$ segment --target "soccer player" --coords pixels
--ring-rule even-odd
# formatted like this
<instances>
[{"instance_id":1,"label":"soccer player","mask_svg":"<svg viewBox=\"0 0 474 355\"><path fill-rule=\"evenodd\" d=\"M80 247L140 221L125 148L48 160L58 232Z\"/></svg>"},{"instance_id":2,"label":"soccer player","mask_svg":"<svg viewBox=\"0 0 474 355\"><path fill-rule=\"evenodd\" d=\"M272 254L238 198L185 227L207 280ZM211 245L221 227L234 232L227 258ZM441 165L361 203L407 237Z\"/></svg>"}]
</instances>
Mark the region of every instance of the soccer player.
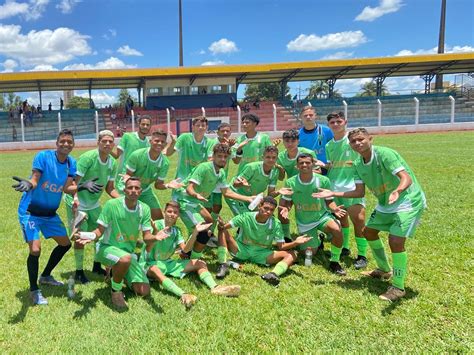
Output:
<instances>
[{"instance_id":1,"label":"soccer player","mask_svg":"<svg viewBox=\"0 0 474 355\"><path fill-rule=\"evenodd\" d=\"M150 147L138 149L130 155L126 166L127 174L123 178L124 181L131 176L135 176L140 179L142 191L139 200L146 204L150 207L152 220L162 219L163 217L160 203L152 188L153 182L155 188L161 190L170 189L174 189L184 186L174 180L167 183L164 182L169 168L169 159L161 152L166 144L167 134L161 130L156 130L151 133L150 140Z\"/></svg>"},{"instance_id":2,"label":"soccer player","mask_svg":"<svg viewBox=\"0 0 474 355\"><path fill-rule=\"evenodd\" d=\"M328 172L327 175L331 182L331 189L338 192L351 191L355 189L354 172L353 161L357 159L359 155L350 147L346 129L347 125L347 120L344 116L344 112L334 112L327 115L328 124L334 135L333 139L326 144L326 150L327 164L319 162ZM340 219L343 235L343 247L341 256L346 256L350 255L349 242L350 231L349 216L354 226L354 231L358 254L354 264L355 269L361 269L367 267L367 241L363 235L363 230L365 223L365 202L364 198L343 198L335 197L335 201L337 205L343 205L347 212L347 215Z\"/></svg>"},{"instance_id":3,"label":"soccer player","mask_svg":"<svg viewBox=\"0 0 474 355\"><path fill-rule=\"evenodd\" d=\"M236 285L230 286L218 286L207 268L207 264L203 260L189 259L173 259L172 257L178 248L181 252L185 252L185 243L181 231L176 225L177 220L179 216L179 204L173 200L165 204L164 213L164 220L155 221L155 227L167 235L166 239L159 241L152 241L143 246L140 262L144 264L149 278L158 280L164 289L180 298L182 303L189 309L197 300L197 297L191 294L186 293L169 278L166 276L181 278L189 273L196 272L203 283L210 289L212 294L228 296L238 296L241 287ZM211 224L198 223L193 232L193 237L196 237L199 232L207 231Z\"/></svg>"},{"instance_id":4,"label":"soccer player","mask_svg":"<svg viewBox=\"0 0 474 355\"><path fill-rule=\"evenodd\" d=\"M149 141L147 138L151 128L151 119L148 117L141 117L138 121L139 126L137 132L131 132L125 133L118 144L116 152L112 151L111 154L114 158L119 160L117 170L117 174L115 180L115 186L118 192L122 195L124 186L124 182L122 178L126 173L126 165L129 157L137 149L149 147Z\"/></svg>"},{"instance_id":5,"label":"soccer player","mask_svg":"<svg viewBox=\"0 0 474 355\"><path fill-rule=\"evenodd\" d=\"M319 124L316 121L318 117L313 106L306 106L302 109L301 116L303 127L299 131L299 146L312 150L317 155L317 159L325 163L327 162L325 150L325 146L333 137L333 133L327 126ZM324 169L322 173L325 173Z\"/></svg>"},{"instance_id":6,"label":"soccer player","mask_svg":"<svg viewBox=\"0 0 474 355\"><path fill-rule=\"evenodd\" d=\"M64 197L69 225L70 227L74 222L76 211L84 211L87 215L87 219L81 224L80 229L87 232L94 231L97 227L97 220L101 211L100 200L104 186L107 193L110 197L115 198L120 196L114 187L114 180L116 172L116 162L110 154L114 146L114 134L108 130L99 131L98 144L98 149L94 149L86 152L81 155L77 163L76 184L80 184L81 180L91 180L100 187L96 193L92 193L85 189L74 194L74 196L67 194ZM89 282L83 271L84 247L81 243L76 242L74 245L74 253L76 270L75 273L75 279L84 284ZM94 262L92 271L105 276L105 271L101 268L101 264L96 260L94 247Z\"/></svg>"},{"instance_id":7,"label":"soccer player","mask_svg":"<svg viewBox=\"0 0 474 355\"><path fill-rule=\"evenodd\" d=\"M316 155L313 150L308 149L303 147L299 147L299 131L295 129L291 129L284 132L282 136L284 146L285 150L279 152L277 162L281 166L282 166L286 174L286 177L289 178L298 174L298 170L296 165L296 159L299 154L304 153L310 154L312 156L316 159ZM284 175L283 177L279 180L284 180Z\"/></svg>"},{"instance_id":8,"label":"soccer player","mask_svg":"<svg viewBox=\"0 0 474 355\"><path fill-rule=\"evenodd\" d=\"M155 235L151 233L152 229L150 207L138 200L141 193L141 184L139 178L131 177L125 181L124 196L106 202L97 221L98 227L94 232L98 241L97 246L97 259L103 264L112 269L111 286L111 298L114 305L119 308L124 308L128 307L122 291L124 278L132 290L139 296L147 296L150 291L149 282L143 267L138 261L134 251L141 231L145 242L167 238L163 233ZM92 240L77 239L85 244ZM80 238L80 233L76 236Z\"/></svg>"},{"instance_id":9,"label":"soccer player","mask_svg":"<svg viewBox=\"0 0 474 355\"><path fill-rule=\"evenodd\" d=\"M367 240L377 264L378 269L361 273L367 276L383 279L389 279L392 275L382 242L379 237L379 231L387 231L389 235L389 245L392 253L393 269L392 284L385 293L379 296L382 300L395 301L405 296L405 281L407 270L407 253L405 249L405 241L414 235L416 227L426 206L425 196L414 174L404 159L395 151L389 148L372 145L372 137L365 128L357 128L348 133L348 137L351 148L361 155L354 162L355 173L354 177L356 186L354 191L336 192L322 189L317 195L323 197L362 198L365 193L365 185L375 195L378 203L366 224L364 235Z\"/></svg>"},{"instance_id":10,"label":"soccer player","mask_svg":"<svg viewBox=\"0 0 474 355\"><path fill-rule=\"evenodd\" d=\"M306 251L309 247L312 251L313 255L317 252L320 242L318 237L319 231L332 235L331 244L331 255L329 267L330 271L337 275L342 276L346 274L339 263L342 247L342 240L343 238L341 228L331 213L335 214L338 218L345 215L345 211L334 203L331 199L314 198L312 194L318 192L318 188L330 188L330 182L328 178L322 175L313 172L313 158L310 154L302 153L297 158L297 166L300 174L287 179L284 186L292 190L292 194L284 195L280 201L280 205L284 208L281 212L284 218L288 218L288 212L294 204L295 208L295 215L298 231L298 233L308 235L313 238L307 243L299 246L300 251Z\"/></svg>"},{"instance_id":11,"label":"soccer player","mask_svg":"<svg viewBox=\"0 0 474 355\"><path fill-rule=\"evenodd\" d=\"M228 223L224 223L220 218L219 223L219 234L218 238L220 247L230 251L233 256L239 260L246 261L262 265L275 265L272 271L261 276L262 279L272 285L277 286L280 281L280 276L286 272L296 259L296 255L291 249L309 242L311 238L306 236L300 236L294 241L286 244L284 240L280 222L272 215L277 206L276 200L270 196L266 196L261 203L257 212L246 212L232 218ZM229 273L228 264L224 262L219 265L215 278L222 279ZM236 227L239 228L236 240L230 236L228 229ZM272 250L275 242L278 250Z\"/></svg>"},{"instance_id":12,"label":"soccer player","mask_svg":"<svg viewBox=\"0 0 474 355\"><path fill-rule=\"evenodd\" d=\"M61 286L62 282L55 280L51 273L71 246L64 224L56 212L60 205L62 193L74 194L77 190L98 188L93 182L86 181L77 186L74 180L76 173L76 161L69 155L74 146L74 139L72 131L68 129L64 129L59 132L56 142L56 150L48 150L37 153L33 161L31 178L27 179L13 177L18 183L12 186L15 190L23 193L19 205L18 211L19 221L25 242L28 243L29 253L27 260L27 267L30 286L30 294L34 305L48 305L47 299L42 294L38 286L38 279L39 259L41 251L40 231L46 239L52 238L58 244L53 250L46 266L39 279L39 283L44 285Z\"/></svg>"},{"instance_id":13,"label":"soccer player","mask_svg":"<svg viewBox=\"0 0 474 355\"><path fill-rule=\"evenodd\" d=\"M238 165L237 175L241 173L246 164L252 162L261 161L264 149L272 144L268 135L257 131L256 129L261 119L257 115L251 114L245 114L241 119L243 131L246 132L237 139L233 154L233 162Z\"/></svg>"}]
</instances>

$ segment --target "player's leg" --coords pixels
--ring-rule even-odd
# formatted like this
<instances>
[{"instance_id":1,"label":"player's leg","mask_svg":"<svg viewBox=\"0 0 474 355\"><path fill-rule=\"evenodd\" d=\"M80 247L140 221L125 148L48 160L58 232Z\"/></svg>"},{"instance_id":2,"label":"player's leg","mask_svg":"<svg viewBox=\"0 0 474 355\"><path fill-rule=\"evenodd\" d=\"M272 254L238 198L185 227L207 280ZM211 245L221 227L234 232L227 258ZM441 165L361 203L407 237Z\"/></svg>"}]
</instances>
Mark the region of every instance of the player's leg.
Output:
<instances>
[{"instance_id":1,"label":"player's leg","mask_svg":"<svg viewBox=\"0 0 474 355\"><path fill-rule=\"evenodd\" d=\"M346 209L354 227L354 231L356 244L358 253L356 260L354 262L354 267L357 269L361 269L366 267L368 262L367 259L367 253L368 243L363 234L365 223L365 208L363 204L357 203L358 204L353 204Z\"/></svg>"},{"instance_id":2,"label":"player's leg","mask_svg":"<svg viewBox=\"0 0 474 355\"><path fill-rule=\"evenodd\" d=\"M351 255L350 254L350 238L349 240L350 234L350 227L348 214L343 217L338 219L340 223L342 233L343 237L342 247L341 254L342 257Z\"/></svg>"},{"instance_id":3,"label":"player's leg","mask_svg":"<svg viewBox=\"0 0 474 355\"><path fill-rule=\"evenodd\" d=\"M199 232L194 243L192 251L190 258L193 259L200 259L205 248L212 234L210 230ZM211 214L207 209L203 207L198 212L199 217L195 215L194 220L198 221L198 223L202 222L207 223L213 223L213 220Z\"/></svg>"},{"instance_id":4,"label":"player's leg","mask_svg":"<svg viewBox=\"0 0 474 355\"><path fill-rule=\"evenodd\" d=\"M151 219L154 220L158 220L163 219L163 215L161 207L159 200L155 194L152 190L152 188L151 188L146 191L140 195L139 200L149 206L151 211Z\"/></svg>"},{"instance_id":5,"label":"player's leg","mask_svg":"<svg viewBox=\"0 0 474 355\"><path fill-rule=\"evenodd\" d=\"M75 265L75 277L74 275L75 280L83 284L85 284L89 282L85 275L83 270L84 250L84 246L79 243L75 242L73 246ZM67 219L69 228L68 229L68 235L70 235L74 232L71 229L75 226L73 226L76 215L73 210L71 206L66 206ZM87 214L87 218L82 222L80 226L80 230L88 231L87 227L87 223L90 217L88 211L83 211Z\"/></svg>"},{"instance_id":6,"label":"player's leg","mask_svg":"<svg viewBox=\"0 0 474 355\"><path fill-rule=\"evenodd\" d=\"M278 210L278 218L281 223L282 228L284 236L286 242L291 242L290 226L290 222L289 218L282 217Z\"/></svg>"},{"instance_id":7,"label":"player's leg","mask_svg":"<svg viewBox=\"0 0 474 355\"><path fill-rule=\"evenodd\" d=\"M239 251L238 246L235 240L231 236L228 230L218 230L218 246L217 250L218 258L219 265L217 269L216 276L217 279L223 279L229 272L229 266L227 263L228 250L234 255Z\"/></svg>"},{"instance_id":8,"label":"player's leg","mask_svg":"<svg viewBox=\"0 0 474 355\"><path fill-rule=\"evenodd\" d=\"M296 261L297 257L295 251L273 251L269 250L270 252L265 259L266 264L271 265L275 265L272 271L268 273L261 276L261 278L270 284L276 286L280 283L279 277L285 273L292 264ZM260 254L264 254L261 251Z\"/></svg>"},{"instance_id":9,"label":"player's leg","mask_svg":"<svg viewBox=\"0 0 474 355\"><path fill-rule=\"evenodd\" d=\"M331 244L331 254L329 267L330 271L337 275L343 276L347 274L339 263L342 250L343 240L343 236L341 228L339 224L332 218L328 218L326 222L321 222L321 227L324 232L332 235Z\"/></svg>"},{"instance_id":10,"label":"player's leg","mask_svg":"<svg viewBox=\"0 0 474 355\"><path fill-rule=\"evenodd\" d=\"M138 262L137 256L135 254L131 254L131 258L130 265L124 277L127 282L130 288L134 291L136 295L143 297L150 295L150 290L149 281L147 277L147 274L142 264Z\"/></svg>"},{"instance_id":11,"label":"player's leg","mask_svg":"<svg viewBox=\"0 0 474 355\"><path fill-rule=\"evenodd\" d=\"M103 208L99 207L92 210L87 211L88 217L83 227L87 232L91 232L95 230L98 226L97 221ZM93 256L93 263L92 272L104 276L106 275L106 270L102 269L101 264L97 259L97 243L92 244Z\"/></svg>"}]
</instances>

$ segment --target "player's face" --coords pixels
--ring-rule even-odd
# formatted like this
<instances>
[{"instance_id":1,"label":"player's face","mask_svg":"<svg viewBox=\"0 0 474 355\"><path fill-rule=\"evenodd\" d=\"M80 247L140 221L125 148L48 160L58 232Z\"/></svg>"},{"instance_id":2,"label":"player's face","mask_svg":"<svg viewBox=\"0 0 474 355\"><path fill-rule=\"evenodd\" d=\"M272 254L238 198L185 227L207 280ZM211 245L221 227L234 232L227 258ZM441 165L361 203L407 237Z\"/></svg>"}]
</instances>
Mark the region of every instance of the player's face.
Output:
<instances>
[{"instance_id":1,"label":"player's face","mask_svg":"<svg viewBox=\"0 0 474 355\"><path fill-rule=\"evenodd\" d=\"M221 127L217 132L218 137L221 138L226 138L226 139L230 138L231 134L231 127Z\"/></svg>"},{"instance_id":2,"label":"player's face","mask_svg":"<svg viewBox=\"0 0 474 355\"><path fill-rule=\"evenodd\" d=\"M260 204L259 209L259 214L266 217L267 219L272 216L276 207L276 206L272 204L267 202L264 202Z\"/></svg>"},{"instance_id":3,"label":"player's face","mask_svg":"<svg viewBox=\"0 0 474 355\"><path fill-rule=\"evenodd\" d=\"M215 153L213 156L213 160L215 165L219 168L224 168L226 165L229 155L225 153Z\"/></svg>"},{"instance_id":4,"label":"player's face","mask_svg":"<svg viewBox=\"0 0 474 355\"><path fill-rule=\"evenodd\" d=\"M316 114L314 110L307 110L303 112L302 115L303 124L308 123L313 123L315 122L317 118Z\"/></svg>"},{"instance_id":5,"label":"player's face","mask_svg":"<svg viewBox=\"0 0 474 355\"><path fill-rule=\"evenodd\" d=\"M302 173L307 173L312 172L313 166L313 159L310 157L302 157L304 158L299 158L297 162L297 166L298 170Z\"/></svg>"},{"instance_id":6,"label":"player's face","mask_svg":"<svg viewBox=\"0 0 474 355\"><path fill-rule=\"evenodd\" d=\"M297 147L299 143L299 139L290 138L286 138L282 140L284 141L283 142L284 146L287 150L291 150L297 148Z\"/></svg>"},{"instance_id":7,"label":"player's face","mask_svg":"<svg viewBox=\"0 0 474 355\"><path fill-rule=\"evenodd\" d=\"M139 130L141 134L146 135L148 134L151 128L151 121L148 119L141 119L139 125Z\"/></svg>"},{"instance_id":8,"label":"player's face","mask_svg":"<svg viewBox=\"0 0 474 355\"><path fill-rule=\"evenodd\" d=\"M208 127L208 125L206 122L198 121L193 126L193 132L197 135L203 136L207 131Z\"/></svg>"},{"instance_id":9,"label":"player's face","mask_svg":"<svg viewBox=\"0 0 474 355\"><path fill-rule=\"evenodd\" d=\"M98 143L98 147L99 151L108 154L110 154L114 146L114 139L110 136L104 136Z\"/></svg>"},{"instance_id":10,"label":"player's face","mask_svg":"<svg viewBox=\"0 0 474 355\"><path fill-rule=\"evenodd\" d=\"M176 222L179 216L179 209L173 206L168 206L164 211L164 216L165 222L169 222L166 224L170 224L174 225Z\"/></svg>"},{"instance_id":11,"label":"player's face","mask_svg":"<svg viewBox=\"0 0 474 355\"><path fill-rule=\"evenodd\" d=\"M166 140L164 136L160 135L158 136L153 136L150 141L151 147L151 149L155 152L159 153L162 151L166 144Z\"/></svg>"},{"instance_id":12,"label":"player's face","mask_svg":"<svg viewBox=\"0 0 474 355\"><path fill-rule=\"evenodd\" d=\"M56 144L57 148L57 152L62 155L67 155L71 152L74 147L74 140L72 136L70 135L61 135L57 140Z\"/></svg>"},{"instance_id":13,"label":"player's face","mask_svg":"<svg viewBox=\"0 0 474 355\"><path fill-rule=\"evenodd\" d=\"M244 119L242 122L242 129L246 132L251 132L255 131L257 125L256 122L253 121L249 119Z\"/></svg>"},{"instance_id":14,"label":"player's face","mask_svg":"<svg viewBox=\"0 0 474 355\"><path fill-rule=\"evenodd\" d=\"M340 117L338 118L334 118L329 121L328 120L328 124L333 133L340 133L344 132L345 129L348 121Z\"/></svg>"},{"instance_id":15,"label":"player's face","mask_svg":"<svg viewBox=\"0 0 474 355\"><path fill-rule=\"evenodd\" d=\"M140 181L136 180L132 180L134 181L127 181L124 191L126 198L133 201L137 201L142 191Z\"/></svg>"},{"instance_id":16,"label":"player's face","mask_svg":"<svg viewBox=\"0 0 474 355\"><path fill-rule=\"evenodd\" d=\"M353 135L351 136L349 140L350 145L353 150L362 155L363 154L371 150L372 141L372 137L368 135L361 133L357 133L359 134Z\"/></svg>"},{"instance_id":17,"label":"player's face","mask_svg":"<svg viewBox=\"0 0 474 355\"><path fill-rule=\"evenodd\" d=\"M273 152L269 152L265 154L263 158L263 162L266 167L274 167L276 163L277 159L277 154Z\"/></svg>"}]
</instances>

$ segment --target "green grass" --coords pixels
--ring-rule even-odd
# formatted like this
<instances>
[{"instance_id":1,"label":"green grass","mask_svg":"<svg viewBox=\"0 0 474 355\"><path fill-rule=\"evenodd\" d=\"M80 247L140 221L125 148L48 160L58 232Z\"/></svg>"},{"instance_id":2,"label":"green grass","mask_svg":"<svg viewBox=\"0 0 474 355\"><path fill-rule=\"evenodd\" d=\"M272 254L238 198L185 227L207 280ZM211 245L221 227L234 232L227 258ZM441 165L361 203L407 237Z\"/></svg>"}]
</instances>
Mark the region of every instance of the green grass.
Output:
<instances>
[{"instance_id":1,"label":"green grass","mask_svg":"<svg viewBox=\"0 0 474 355\"><path fill-rule=\"evenodd\" d=\"M340 278L328 273L320 259L310 268L296 264L283 278L280 287L275 289L260 280L259 275L266 272L266 268L246 264L242 272L233 272L224 282L240 284L243 292L237 300L213 297L194 275L175 282L183 288L199 297L197 305L188 313L175 297L165 293L154 283L150 300L140 299L128 293L129 311L122 313L116 312L111 306L109 288L96 277L89 274L95 282L85 286L77 285L78 297L71 302L66 296L66 288L42 288L50 303L47 307L30 307L26 266L27 248L21 237L16 210L20 195L11 189L11 175L25 176L29 174L33 152L0 153L1 222L0 227L1 250L0 267L0 347L3 352L25 353L30 352L130 352L301 352L332 351L383 352L470 352L474 351L473 340L473 231L470 217L474 207L472 171L474 164L474 134L470 132L376 136L375 142L398 150L414 170L427 196L429 207L414 239L408 242L409 268L406 298L394 304L382 303L377 296L386 289L387 283L362 278L348 263L348 277ZM72 250L53 272L56 277L65 281L74 268ZM43 267L55 242L44 240L39 270ZM216 268L216 258L212 250L205 256L213 273ZM89 246L86 251L86 266L90 269L92 252ZM169 193L161 194L161 202L169 198ZM231 217L226 205L224 216ZM368 205L373 206L374 201L370 196ZM66 215L61 207L61 217Z\"/></svg>"}]
</instances>

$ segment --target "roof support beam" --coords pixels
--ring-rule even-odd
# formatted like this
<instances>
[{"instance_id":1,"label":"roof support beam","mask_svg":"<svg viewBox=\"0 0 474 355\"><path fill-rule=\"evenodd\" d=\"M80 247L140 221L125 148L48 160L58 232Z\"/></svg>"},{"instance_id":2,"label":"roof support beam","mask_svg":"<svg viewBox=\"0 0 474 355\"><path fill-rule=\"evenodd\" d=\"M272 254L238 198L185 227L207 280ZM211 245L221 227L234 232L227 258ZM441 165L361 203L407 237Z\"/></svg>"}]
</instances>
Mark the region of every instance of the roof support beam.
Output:
<instances>
[{"instance_id":1,"label":"roof support beam","mask_svg":"<svg viewBox=\"0 0 474 355\"><path fill-rule=\"evenodd\" d=\"M197 75L192 75L189 80L189 86L192 86L195 81L197 77Z\"/></svg>"},{"instance_id":2,"label":"roof support beam","mask_svg":"<svg viewBox=\"0 0 474 355\"><path fill-rule=\"evenodd\" d=\"M295 76L301 71L301 69L297 69L293 71L292 72L282 79L281 78L280 83L284 83L283 82L287 83Z\"/></svg>"},{"instance_id":3,"label":"roof support beam","mask_svg":"<svg viewBox=\"0 0 474 355\"><path fill-rule=\"evenodd\" d=\"M237 77L236 82L236 93L237 91L239 86L246 77L247 75L247 73L243 73L243 74Z\"/></svg>"},{"instance_id":4,"label":"roof support beam","mask_svg":"<svg viewBox=\"0 0 474 355\"><path fill-rule=\"evenodd\" d=\"M406 66L406 63L401 63L385 71L380 73L372 79L376 81L376 95L377 97L382 96L383 86L383 84L386 78L403 67Z\"/></svg>"},{"instance_id":5,"label":"roof support beam","mask_svg":"<svg viewBox=\"0 0 474 355\"><path fill-rule=\"evenodd\" d=\"M334 87L337 80L354 68L354 66L350 66L340 71L334 75L327 79L326 78L326 82L328 85L328 98L333 98L334 92Z\"/></svg>"},{"instance_id":6,"label":"roof support beam","mask_svg":"<svg viewBox=\"0 0 474 355\"><path fill-rule=\"evenodd\" d=\"M439 74L442 71L448 68L457 62L455 61L451 61L449 62L444 64L434 69L429 72L424 73L419 77L422 78L425 82L425 94L430 93L431 89L431 82L435 75Z\"/></svg>"},{"instance_id":7,"label":"roof support beam","mask_svg":"<svg viewBox=\"0 0 474 355\"><path fill-rule=\"evenodd\" d=\"M37 83L39 96L39 103L42 110L42 96L41 83L38 79Z\"/></svg>"}]
</instances>

